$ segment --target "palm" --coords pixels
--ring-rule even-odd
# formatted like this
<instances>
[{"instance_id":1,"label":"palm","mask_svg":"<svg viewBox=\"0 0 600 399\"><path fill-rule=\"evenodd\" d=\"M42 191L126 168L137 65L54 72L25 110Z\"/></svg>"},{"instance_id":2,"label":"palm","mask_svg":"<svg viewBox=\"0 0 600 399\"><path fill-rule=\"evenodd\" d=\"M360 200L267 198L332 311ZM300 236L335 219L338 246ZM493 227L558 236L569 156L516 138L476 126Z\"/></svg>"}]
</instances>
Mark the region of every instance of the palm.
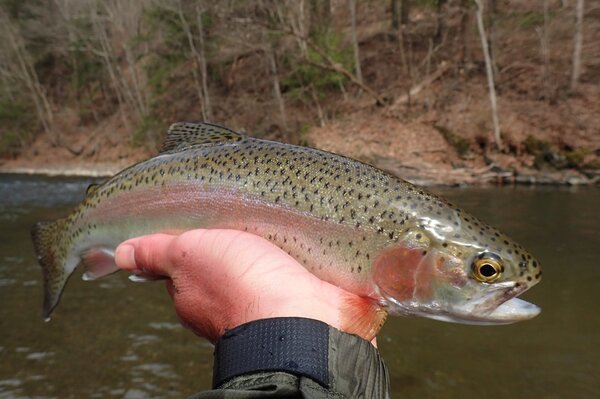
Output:
<instances>
[{"instance_id":1,"label":"palm","mask_svg":"<svg viewBox=\"0 0 600 399\"><path fill-rule=\"evenodd\" d=\"M362 299L317 278L284 251L258 236L233 230L194 230L177 236L158 234L127 241L135 247L134 261L128 259L121 247L117 251L116 261L121 267L136 273L169 277L167 288L172 297L180 320L198 334L214 342L222 335L225 330L250 321L272 317L306 317L320 320L345 331L344 320L350 319L355 309L347 307L349 303L358 304Z\"/></svg>"}]
</instances>

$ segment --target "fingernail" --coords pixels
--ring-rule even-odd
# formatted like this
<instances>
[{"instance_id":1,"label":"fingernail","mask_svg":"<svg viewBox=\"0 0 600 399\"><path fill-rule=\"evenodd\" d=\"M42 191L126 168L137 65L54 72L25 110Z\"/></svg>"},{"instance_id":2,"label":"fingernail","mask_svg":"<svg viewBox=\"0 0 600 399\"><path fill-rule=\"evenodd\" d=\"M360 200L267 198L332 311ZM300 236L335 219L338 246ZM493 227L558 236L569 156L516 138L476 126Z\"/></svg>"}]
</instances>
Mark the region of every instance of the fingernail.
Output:
<instances>
[{"instance_id":1,"label":"fingernail","mask_svg":"<svg viewBox=\"0 0 600 399\"><path fill-rule=\"evenodd\" d=\"M135 249L132 245L124 244L119 246L116 250L115 257L120 268L132 270L137 268L135 260Z\"/></svg>"}]
</instances>

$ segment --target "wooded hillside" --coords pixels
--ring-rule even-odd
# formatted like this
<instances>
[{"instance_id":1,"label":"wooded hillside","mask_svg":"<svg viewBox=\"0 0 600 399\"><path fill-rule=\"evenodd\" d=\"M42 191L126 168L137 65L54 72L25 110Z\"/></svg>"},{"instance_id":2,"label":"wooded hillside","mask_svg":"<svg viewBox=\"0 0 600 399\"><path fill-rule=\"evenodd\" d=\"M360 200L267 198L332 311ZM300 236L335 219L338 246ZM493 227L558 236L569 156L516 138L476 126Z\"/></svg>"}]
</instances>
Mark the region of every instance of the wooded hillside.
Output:
<instances>
[{"instance_id":1,"label":"wooded hillside","mask_svg":"<svg viewBox=\"0 0 600 399\"><path fill-rule=\"evenodd\" d=\"M320 147L357 157L403 175L414 174L433 181L438 174L455 174L452 182L472 181L484 175L495 179L526 174L523 170L553 171L575 169L578 177L594 179L600 166L600 1L585 0L231 0L225 1L187 0L0 0L0 151L5 163L24 161L35 164L117 161L130 162L154 152L171 122L183 120L206 120L259 136Z\"/></svg>"}]
</instances>

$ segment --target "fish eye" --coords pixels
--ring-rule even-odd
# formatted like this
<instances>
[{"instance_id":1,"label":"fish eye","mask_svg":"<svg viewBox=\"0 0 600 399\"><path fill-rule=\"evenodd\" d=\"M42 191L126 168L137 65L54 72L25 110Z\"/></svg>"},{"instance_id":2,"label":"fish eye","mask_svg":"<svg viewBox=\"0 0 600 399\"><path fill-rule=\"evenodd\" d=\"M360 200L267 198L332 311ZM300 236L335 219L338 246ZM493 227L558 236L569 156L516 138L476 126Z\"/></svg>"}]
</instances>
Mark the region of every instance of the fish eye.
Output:
<instances>
[{"instance_id":1,"label":"fish eye","mask_svg":"<svg viewBox=\"0 0 600 399\"><path fill-rule=\"evenodd\" d=\"M485 258L477 259L473 262L472 267L473 276L478 280L483 282L490 283L498 279L502 272L502 266L499 260L487 257L483 257Z\"/></svg>"}]
</instances>

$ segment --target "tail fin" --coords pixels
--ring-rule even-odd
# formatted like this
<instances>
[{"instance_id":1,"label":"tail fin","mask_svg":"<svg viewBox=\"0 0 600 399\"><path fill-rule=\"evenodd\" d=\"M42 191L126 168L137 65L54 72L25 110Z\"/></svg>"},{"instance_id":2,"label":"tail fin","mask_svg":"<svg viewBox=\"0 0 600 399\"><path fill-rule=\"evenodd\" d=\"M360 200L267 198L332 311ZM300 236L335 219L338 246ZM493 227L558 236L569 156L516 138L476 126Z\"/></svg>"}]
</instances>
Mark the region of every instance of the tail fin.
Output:
<instances>
[{"instance_id":1,"label":"tail fin","mask_svg":"<svg viewBox=\"0 0 600 399\"><path fill-rule=\"evenodd\" d=\"M66 263L68 248L63 243L64 232L65 228L65 219L60 219L54 222L39 222L32 226L31 230L31 234L38 261L43 271L44 283L44 292L43 317L48 321L51 313L58 303L65 284L72 270L67 270Z\"/></svg>"}]
</instances>

